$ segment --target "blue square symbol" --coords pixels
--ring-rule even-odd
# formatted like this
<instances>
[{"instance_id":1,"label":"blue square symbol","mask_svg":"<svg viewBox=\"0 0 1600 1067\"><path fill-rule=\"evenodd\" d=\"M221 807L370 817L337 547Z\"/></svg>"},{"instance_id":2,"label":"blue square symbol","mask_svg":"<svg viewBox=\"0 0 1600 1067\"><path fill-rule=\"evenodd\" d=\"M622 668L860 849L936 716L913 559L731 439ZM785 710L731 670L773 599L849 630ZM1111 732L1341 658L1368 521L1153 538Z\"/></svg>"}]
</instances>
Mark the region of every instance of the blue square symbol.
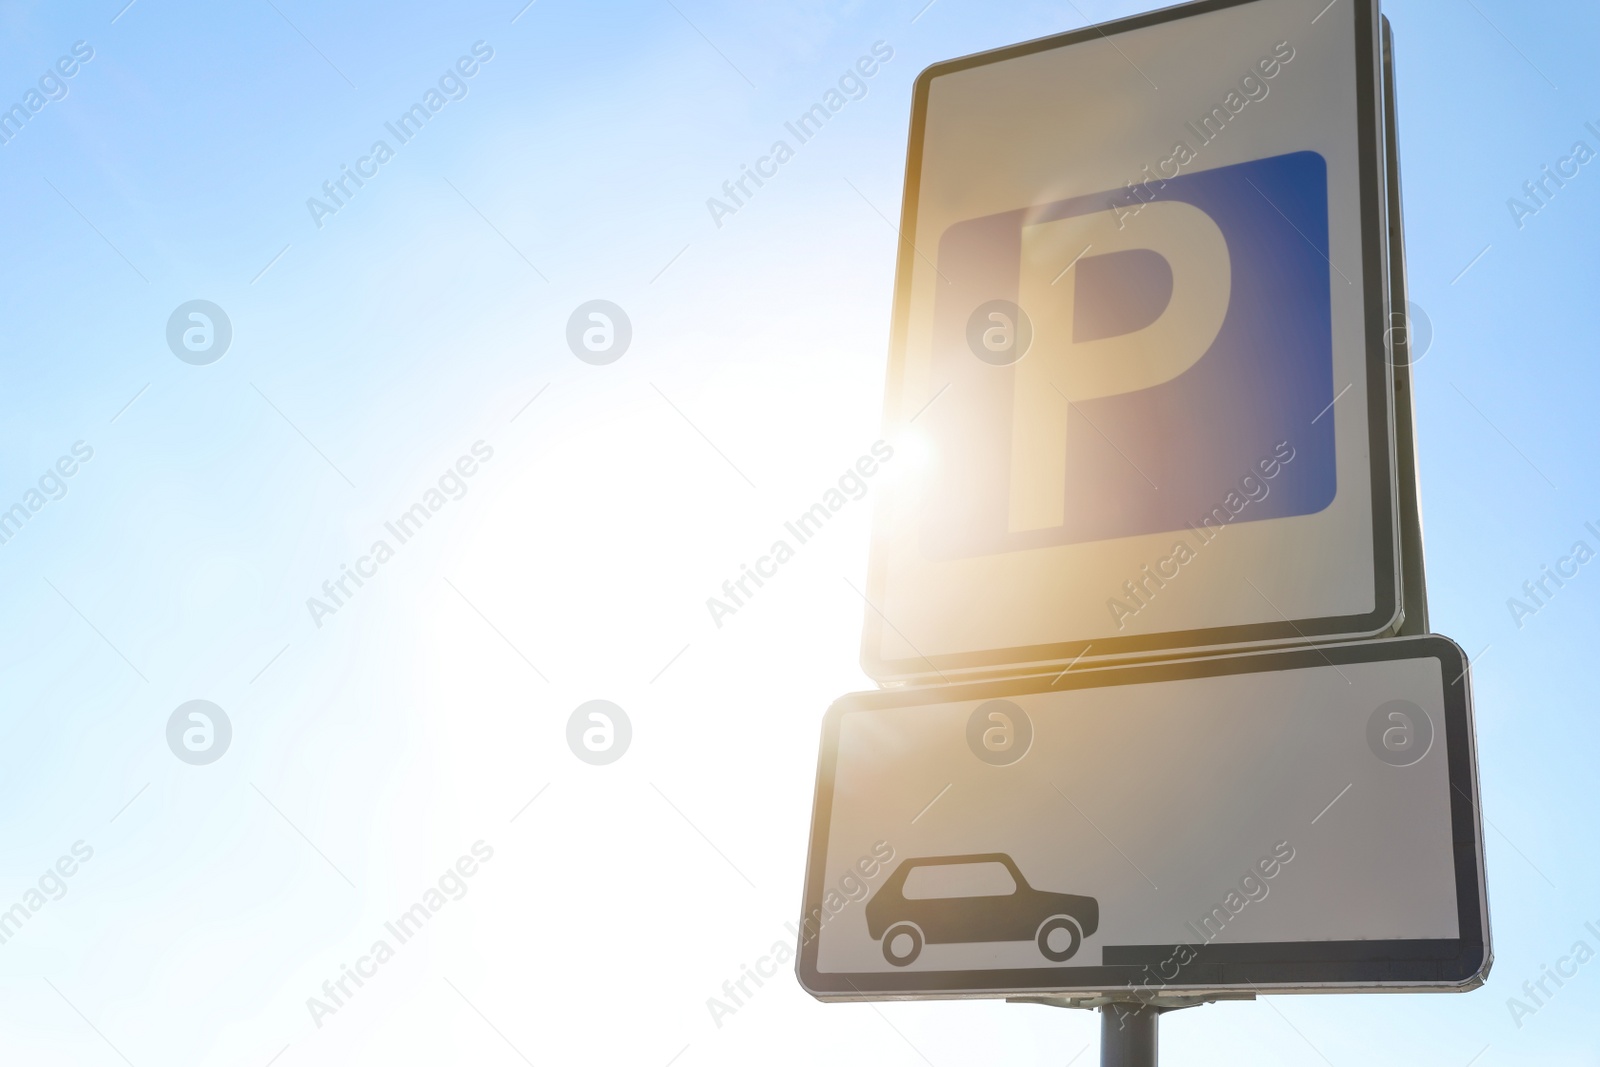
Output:
<instances>
[{"instance_id":1,"label":"blue square symbol","mask_svg":"<svg viewBox=\"0 0 1600 1067\"><path fill-rule=\"evenodd\" d=\"M1315 513L1330 505L1337 490L1331 312L1326 163L1316 152L1297 152L964 221L947 228L938 247L932 354L935 387L949 381L959 402L927 422L941 461L941 474L924 505L923 548L936 558L966 557Z\"/></svg>"}]
</instances>

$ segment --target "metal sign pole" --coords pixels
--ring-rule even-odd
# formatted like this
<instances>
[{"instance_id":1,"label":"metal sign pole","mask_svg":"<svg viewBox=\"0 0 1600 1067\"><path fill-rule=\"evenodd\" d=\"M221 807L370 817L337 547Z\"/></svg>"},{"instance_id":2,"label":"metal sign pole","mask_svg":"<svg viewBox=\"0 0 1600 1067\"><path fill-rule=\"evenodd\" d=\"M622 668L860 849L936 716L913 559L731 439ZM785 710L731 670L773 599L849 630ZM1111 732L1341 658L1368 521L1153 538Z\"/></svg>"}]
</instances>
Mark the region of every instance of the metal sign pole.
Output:
<instances>
[{"instance_id":1,"label":"metal sign pole","mask_svg":"<svg viewBox=\"0 0 1600 1067\"><path fill-rule=\"evenodd\" d=\"M1101 1016L1101 1067L1156 1067L1158 1060L1158 1019L1161 1014L1222 1000L1235 1001L1255 1000L1255 994L1219 992L1192 996L1176 995L1157 995L1145 1000L1118 1000L1100 996L1076 997L1067 996L1007 997L1009 1003L1030 1003L1062 1008L1096 1010Z\"/></svg>"},{"instance_id":2,"label":"metal sign pole","mask_svg":"<svg viewBox=\"0 0 1600 1067\"><path fill-rule=\"evenodd\" d=\"M1154 1006L1136 1003L1114 1003L1100 1006L1101 1024L1101 1067L1156 1067L1158 1060L1158 1022L1161 1010Z\"/></svg>"}]
</instances>

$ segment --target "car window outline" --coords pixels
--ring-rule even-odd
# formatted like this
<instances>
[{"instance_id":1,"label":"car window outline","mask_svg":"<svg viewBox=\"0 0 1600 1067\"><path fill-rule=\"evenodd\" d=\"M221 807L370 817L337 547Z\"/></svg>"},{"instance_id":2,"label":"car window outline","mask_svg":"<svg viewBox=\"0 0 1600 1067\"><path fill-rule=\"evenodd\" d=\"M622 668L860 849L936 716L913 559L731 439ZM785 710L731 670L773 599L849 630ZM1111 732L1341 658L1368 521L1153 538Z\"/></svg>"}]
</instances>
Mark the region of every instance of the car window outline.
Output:
<instances>
[{"instance_id":1,"label":"car window outline","mask_svg":"<svg viewBox=\"0 0 1600 1067\"><path fill-rule=\"evenodd\" d=\"M899 887L900 895L907 900L949 900L1012 897L1021 892L1024 884L1018 872L1009 864L998 858L964 860L957 862L934 862L909 864ZM929 892L907 893L907 886L916 887L912 876L920 871L963 867L998 867L1010 881L1010 889L1003 892L993 893Z\"/></svg>"}]
</instances>

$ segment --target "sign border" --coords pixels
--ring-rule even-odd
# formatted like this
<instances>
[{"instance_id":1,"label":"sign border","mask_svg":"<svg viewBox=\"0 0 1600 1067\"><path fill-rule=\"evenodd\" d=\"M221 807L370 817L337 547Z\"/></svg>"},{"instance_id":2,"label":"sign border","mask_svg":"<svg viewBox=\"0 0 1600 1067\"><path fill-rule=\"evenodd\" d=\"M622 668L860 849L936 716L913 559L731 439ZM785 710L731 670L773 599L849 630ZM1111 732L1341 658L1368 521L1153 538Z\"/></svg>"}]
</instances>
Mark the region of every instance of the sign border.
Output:
<instances>
[{"instance_id":1,"label":"sign border","mask_svg":"<svg viewBox=\"0 0 1600 1067\"><path fill-rule=\"evenodd\" d=\"M1232 960L1227 946L1204 946L1176 981L1142 985L1130 980L1143 970L1136 964L997 969L993 970L826 973L817 971L818 937L799 940L795 971L802 987L819 1000L953 999L1144 992L1152 996L1269 990L1274 993L1435 991L1467 991L1483 984L1492 965L1469 663L1463 650L1446 636L1429 635L1325 646L1311 646L1129 666L1074 670L1055 677L1039 675L936 687L862 692L839 698L824 716L802 911L804 917L820 909L827 884L826 862L838 741L842 720L853 713L933 703L953 703L1057 691L1348 664L1428 658L1438 660L1444 685L1444 732L1449 781L1459 929L1457 938L1296 942L1274 942L1286 958L1271 962Z\"/></svg>"},{"instance_id":2,"label":"sign border","mask_svg":"<svg viewBox=\"0 0 1600 1067\"><path fill-rule=\"evenodd\" d=\"M868 601L860 655L862 669L878 683L917 683L946 678L945 672L1019 673L1040 671L1052 663L1111 663L1191 655L1202 649L1231 651L1317 640L1371 639L1396 633L1404 623L1399 488L1396 451L1396 381L1388 350L1391 321L1391 260L1388 182L1397 181L1386 142L1385 103L1389 70L1384 61L1378 0L1355 0L1358 166L1367 367L1367 421L1373 521L1374 609L1367 614L1255 623L1136 635L888 659L879 654L890 626L881 613L887 579L886 546L878 536L872 538L867 578ZM1264 0L1201 0L933 64L919 74L914 85L899 233L915 234L928 102L933 81L942 75L1098 39L1110 40L1116 34ZM885 400L885 425L897 428L910 314L910 277L919 254L908 239L901 240L897 254Z\"/></svg>"}]
</instances>

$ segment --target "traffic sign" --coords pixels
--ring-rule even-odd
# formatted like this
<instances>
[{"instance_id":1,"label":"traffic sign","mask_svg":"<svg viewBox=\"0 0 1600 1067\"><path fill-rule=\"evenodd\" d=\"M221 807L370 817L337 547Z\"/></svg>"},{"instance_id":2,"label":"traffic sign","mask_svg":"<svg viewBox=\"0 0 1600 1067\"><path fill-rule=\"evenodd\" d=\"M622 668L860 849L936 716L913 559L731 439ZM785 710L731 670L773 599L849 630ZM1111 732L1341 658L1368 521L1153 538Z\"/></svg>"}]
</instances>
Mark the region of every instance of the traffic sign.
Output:
<instances>
[{"instance_id":1,"label":"traffic sign","mask_svg":"<svg viewBox=\"0 0 1600 1067\"><path fill-rule=\"evenodd\" d=\"M935 65L918 79L914 98L886 402L890 430L926 462L881 497L871 562L862 664L879 681L921 681L1004 670L1391 634L1404 620L1396 443L1394 336L1389 191L1380 19L1375 0L1311 9L1297 0L1208 0Z\"/></svg>"},{"instance_id":2,"label":"traffic sign","mask_svg":"<svg viewBox=\"0 0 1600 1067\"><path fill-rule=\"evenodd\" d=\"M1210 993L1470 989L1485 980L1491 960L1467 662L1458 645L1427 635L847 696L825 716L796 972L804 988L823 1000L1092 995L1135 1001Z\"/></svg>"}]
</instances>

